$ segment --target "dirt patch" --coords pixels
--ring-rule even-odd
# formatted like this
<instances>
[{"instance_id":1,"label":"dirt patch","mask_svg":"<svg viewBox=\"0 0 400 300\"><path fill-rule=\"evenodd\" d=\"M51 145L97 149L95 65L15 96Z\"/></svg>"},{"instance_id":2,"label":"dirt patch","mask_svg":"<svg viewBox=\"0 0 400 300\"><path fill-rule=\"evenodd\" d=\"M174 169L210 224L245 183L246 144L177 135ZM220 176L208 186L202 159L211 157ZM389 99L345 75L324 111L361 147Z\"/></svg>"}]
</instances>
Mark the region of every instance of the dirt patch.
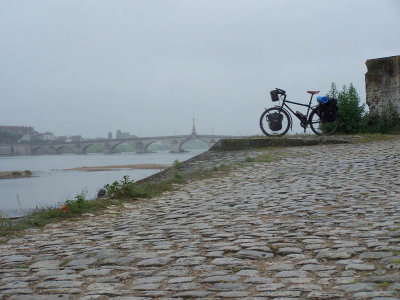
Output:
<instances>
[{"instance_id":1,"label":"dirt patch","mask_svg":"<svg viewBox=\"0 0 400 300\"><path fill-rule=\"evenodd\" d=\"M19 171L3 171L1 172L0 173L0 179L12 179L19 178L32 177L32 173L31 172Z\"/></svg>"}]
</instances>

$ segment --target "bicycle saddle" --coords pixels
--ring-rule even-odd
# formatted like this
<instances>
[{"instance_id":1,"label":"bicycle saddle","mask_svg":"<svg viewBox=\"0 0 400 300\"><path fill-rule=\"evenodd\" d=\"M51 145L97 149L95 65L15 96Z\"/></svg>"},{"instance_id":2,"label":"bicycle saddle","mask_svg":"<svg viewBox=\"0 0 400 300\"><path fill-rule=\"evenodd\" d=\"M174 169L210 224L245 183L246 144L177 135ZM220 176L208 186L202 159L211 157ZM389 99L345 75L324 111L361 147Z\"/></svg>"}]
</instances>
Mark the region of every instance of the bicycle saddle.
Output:
<instances>
[{"instance_id":1,"label":"bicycle saddle","mask_svg":"<svg viewBox=\"0 0 400 300\"><path fill-rule=\"evenodd\" d=\"M306 92L312 95L318 94L320 91L308 91Z\"/></svg>"}]
</instances>

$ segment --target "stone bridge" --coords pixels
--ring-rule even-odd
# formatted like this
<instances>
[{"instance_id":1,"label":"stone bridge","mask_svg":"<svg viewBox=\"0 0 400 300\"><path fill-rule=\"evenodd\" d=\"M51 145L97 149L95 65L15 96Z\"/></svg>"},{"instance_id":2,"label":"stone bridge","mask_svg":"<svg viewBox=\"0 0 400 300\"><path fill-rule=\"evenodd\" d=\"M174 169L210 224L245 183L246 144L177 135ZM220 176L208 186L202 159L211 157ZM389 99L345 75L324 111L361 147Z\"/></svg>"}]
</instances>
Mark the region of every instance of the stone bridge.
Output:
<instances>
[{"instance_id":1,"label":"stone bridge","mask_svg":"<svg viewBox=\"0 0 400 300\"><path fill-rule=\"evenodd\" d=\"M65 142L55 142L31 144L26 144L6 145L0 146L0 154L7 155L24 155L47 154L59 154L65 152L80 154L86 154L88 146L101 146L105 154L110 154L115 152L117 146L121 144L129 144L135 147L137 153L144 153L149 152L148 147L152 144L158 142L162 142L170 145L171 152L177 153L183 151L182 148L183 144L191 140L198 140L202 141L211 147L213 145L219 140L223 138L232 138L231 136L213 135L202 135L192 134L190 135L164 136L154 137L142 137L122 139L99 139Z\"/></svg>"}]
</instances>

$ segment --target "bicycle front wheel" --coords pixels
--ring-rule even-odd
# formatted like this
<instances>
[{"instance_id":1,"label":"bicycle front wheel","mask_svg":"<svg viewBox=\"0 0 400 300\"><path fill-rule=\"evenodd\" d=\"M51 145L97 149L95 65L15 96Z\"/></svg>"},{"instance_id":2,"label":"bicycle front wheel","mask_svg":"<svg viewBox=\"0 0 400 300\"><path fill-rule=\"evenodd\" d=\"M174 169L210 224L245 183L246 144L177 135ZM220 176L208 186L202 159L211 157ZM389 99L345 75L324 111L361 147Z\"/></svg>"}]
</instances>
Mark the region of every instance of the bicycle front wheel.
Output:
<instances>
[{"instance_id":1,"label":"bicycle front wheel","mask_svg":"<svg viewBox=\"0 0 400 300\"><path fill-rule=\"evenodd\" d=\"M317 107L316 109L315 108L311 113L309 119L309 123L312 131L316 134L320 136L327 135L331 135L337 130L339 123L339 118L336 118L336 120L329 122L325 121L323 122L320 117L318 111Z\"/></svg>"},{"instance_id":2,"label":"bicycle front wheel","mask_svg":"<svg viewBox=\"0 0 400 300\"><path fill-rule=\"evenodd\" d=\"M288 132L290 125L290 118L287 112L279 107L273 107L268 109L263 112L260 118L260 127L263 133L268 136L275 137L280 137L284 135Z\"/></svg>"}]
</instances>

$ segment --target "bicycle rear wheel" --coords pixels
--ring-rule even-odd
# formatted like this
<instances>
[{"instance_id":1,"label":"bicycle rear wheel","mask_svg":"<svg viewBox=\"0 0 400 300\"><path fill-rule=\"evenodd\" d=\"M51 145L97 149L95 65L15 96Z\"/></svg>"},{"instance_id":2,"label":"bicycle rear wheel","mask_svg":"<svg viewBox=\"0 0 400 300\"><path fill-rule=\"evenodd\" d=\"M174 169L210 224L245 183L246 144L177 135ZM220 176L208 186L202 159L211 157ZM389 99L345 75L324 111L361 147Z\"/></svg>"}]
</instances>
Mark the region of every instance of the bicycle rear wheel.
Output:
<instances>
[{"instance_id":1,"label":"bicycle rear wheel","mask_svg":"<svg viewBox=\"0 0 400 300\"><path fill-rule=\"evenodd\" d=\"M288 132L290 125L290 118L287 112L279 107L273 107L268 109L263 112L260 118L260 127L263 133L268 136L275 137L280 137L284 135Z\"/></svg>"},{"instance_id":2,"label":"bicycle rear wheel","mask_svg":"<svg viewBox=\"0 0 400 300\"><path fill-rule=\"evenodd\" d=\"M331 135L337 130L339 123L339 118L331 122L322 121L318 113L318 109L313 109L313 110L310 115L309 119L309 123L312 131L316 134L320 136L326 135Z\"/></svg>"}]
</instances>

